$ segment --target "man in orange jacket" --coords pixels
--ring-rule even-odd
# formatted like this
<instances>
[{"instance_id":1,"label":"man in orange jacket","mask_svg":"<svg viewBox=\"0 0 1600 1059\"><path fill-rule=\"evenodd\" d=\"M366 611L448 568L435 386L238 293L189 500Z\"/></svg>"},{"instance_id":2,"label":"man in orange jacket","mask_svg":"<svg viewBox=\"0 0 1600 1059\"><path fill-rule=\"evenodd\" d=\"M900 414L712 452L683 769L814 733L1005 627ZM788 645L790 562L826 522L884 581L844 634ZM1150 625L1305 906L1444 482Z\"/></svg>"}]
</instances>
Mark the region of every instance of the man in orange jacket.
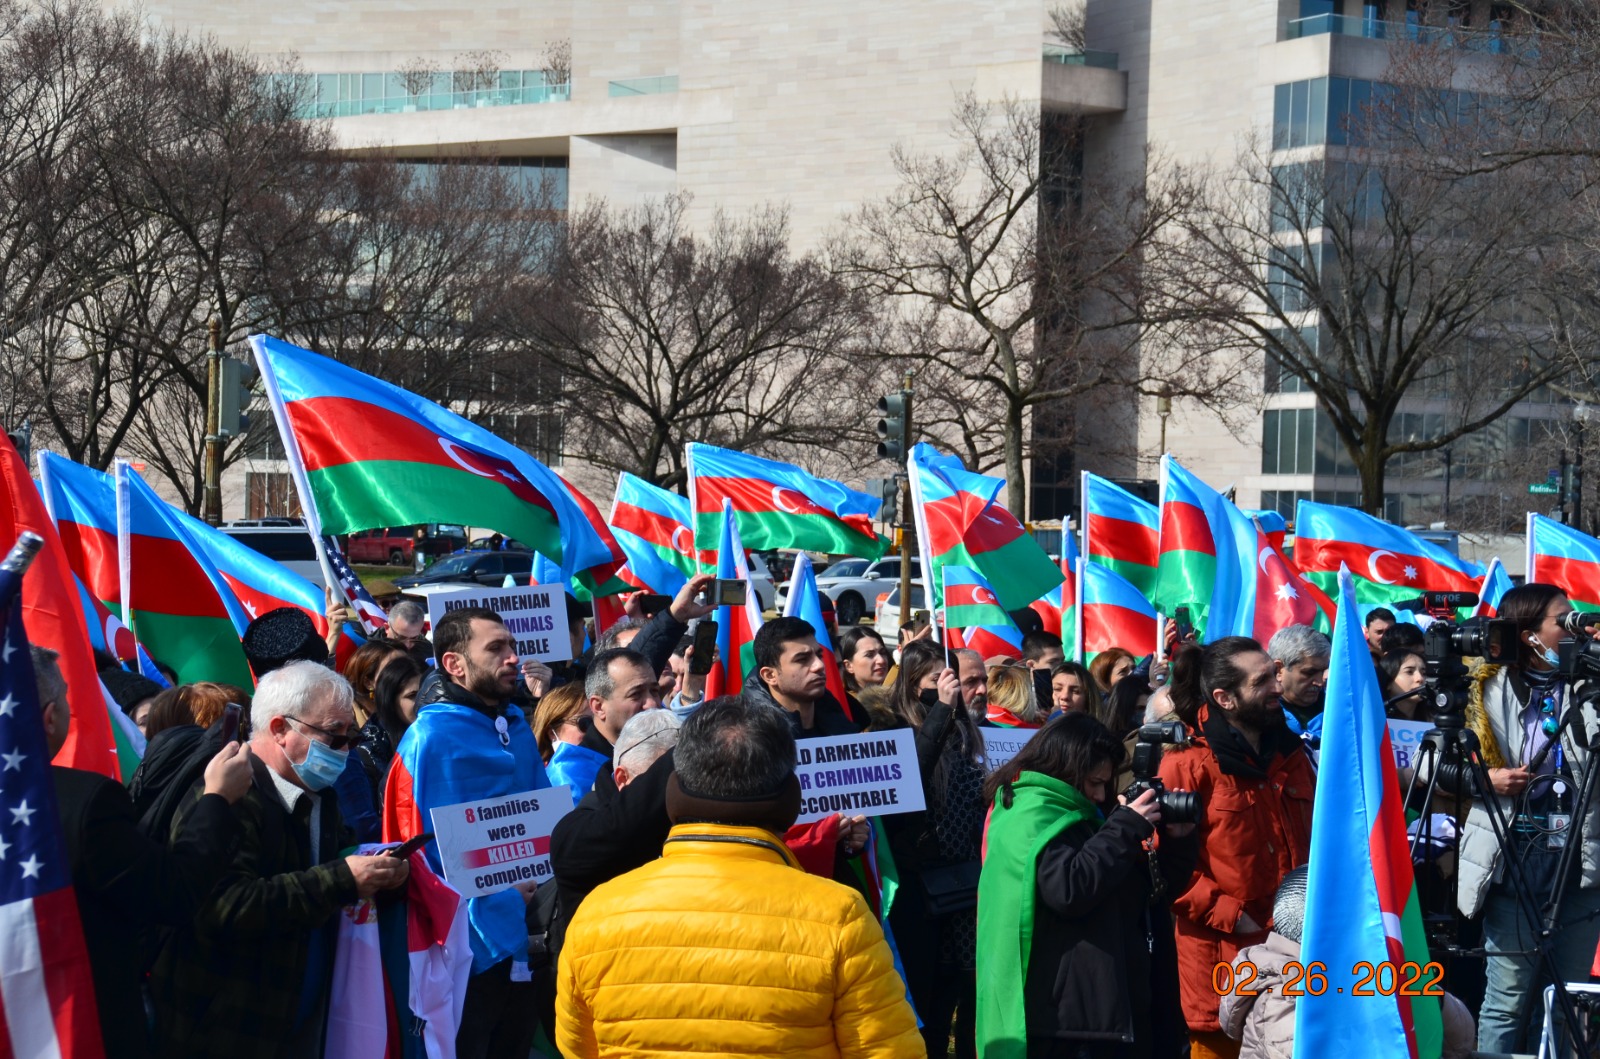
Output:
<instances>
[{"instance_id":1,"label":"man in orange jacket","mask_svg":"<svg viewBox=\"0 0 1600 1059\"><path fill-rule=\"evenodd\" d=\"M1183 690L1203 704L1190 747L1165 756L1160 776L1169 789L1194 791L1200 799L1198 864L1188 889L1174 901L1181 996L1194 1059L1236 1058L1240 1046L1222 1032L1212 974L1217 963L1230 964L1240 949L1266 940L1274 896L1285 874L1308 861L1315 774L1303 743L1288 730L1278 701L1279 685L1272 661L1255 640L1229 636L1205 647L1195 686Z\"/></svg>"}]
</instances>

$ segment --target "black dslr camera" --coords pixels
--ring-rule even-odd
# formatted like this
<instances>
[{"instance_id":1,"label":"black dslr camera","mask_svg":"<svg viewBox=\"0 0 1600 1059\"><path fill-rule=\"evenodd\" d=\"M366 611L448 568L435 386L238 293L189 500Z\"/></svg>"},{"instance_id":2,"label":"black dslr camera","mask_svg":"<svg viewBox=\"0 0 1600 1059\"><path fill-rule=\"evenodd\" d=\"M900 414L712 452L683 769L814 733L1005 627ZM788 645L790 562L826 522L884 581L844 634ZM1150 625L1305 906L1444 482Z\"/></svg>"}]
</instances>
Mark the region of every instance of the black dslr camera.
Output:
<instances>
[{"instance_id":1,"label":"black dslr camera","mask_svg":"<svg viewBox=\"0 0 1600 1059\"><path fill-rule=\"evenodd\" d=\"M1194 823L1197 819L1199 811L1197 795L1189 791L1167 791L1158 774L1164 742L1184 747L1189 741L1186 727L1180 722L1163 722L1142 725L1138 730L1132 761L1134 780L1123 793L1130 803L1147 790L1157 791L1163 823L1178 824Z\"/></svg>"}]
</instances>

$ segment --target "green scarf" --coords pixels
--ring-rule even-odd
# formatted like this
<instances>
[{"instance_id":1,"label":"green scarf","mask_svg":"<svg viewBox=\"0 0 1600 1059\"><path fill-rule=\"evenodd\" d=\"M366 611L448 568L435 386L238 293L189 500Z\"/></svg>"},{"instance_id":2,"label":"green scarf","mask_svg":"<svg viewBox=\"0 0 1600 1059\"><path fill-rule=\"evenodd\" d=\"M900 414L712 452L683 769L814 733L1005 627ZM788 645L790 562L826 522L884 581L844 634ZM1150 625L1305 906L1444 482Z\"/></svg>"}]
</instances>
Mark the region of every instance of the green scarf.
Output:
<instances>
[{"instance_id":1,"label":"green scarf","mask_svg":"<svg viewBox=\"0 0 1600 1059\"><path fill-rule=\"evenodd\" d=\"M1034 925L1037 859L1047 844L1070 827L1086 821L1097 829L1103 819L1097 806L1069 784L1030 770L1013 782L1014 799L1010 809L1004 806L1004 787L997 793L986 834L986 852L978 889L976 971L978 985L976 1021L977 1053L987 1059L1026 1059L1025 985Z\"/></svg>"}]
</instances>

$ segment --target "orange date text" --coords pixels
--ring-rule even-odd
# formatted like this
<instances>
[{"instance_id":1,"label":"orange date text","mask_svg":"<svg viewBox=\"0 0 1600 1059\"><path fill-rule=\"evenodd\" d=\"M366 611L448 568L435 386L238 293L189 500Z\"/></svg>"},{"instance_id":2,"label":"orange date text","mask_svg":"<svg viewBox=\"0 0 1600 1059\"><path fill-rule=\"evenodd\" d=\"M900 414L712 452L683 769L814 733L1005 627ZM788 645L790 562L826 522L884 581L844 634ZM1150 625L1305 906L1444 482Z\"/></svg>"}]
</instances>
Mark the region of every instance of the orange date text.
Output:
<instances>
[{"instance_id":1,"label":"orange date text","mask_svg":"<svg viewBox=\"0 0 1600 1059\"><path fill-rule=\"evenodd\" d=\"M1330 982L1327 967L1321 962L1306 964L1291 961L1284 966L1281 980L1271 984L1263 982L1257 967L1248 960L1237 964L1219 963L1213 968L1212 983L1216 995L1256 996L1275 990L1283 997L1320 996L1330 991L1357 996L1441 997L1443 969L1440 963L1358 963L1352 968L1349 982Z\"/></svg>"}]
</instances>

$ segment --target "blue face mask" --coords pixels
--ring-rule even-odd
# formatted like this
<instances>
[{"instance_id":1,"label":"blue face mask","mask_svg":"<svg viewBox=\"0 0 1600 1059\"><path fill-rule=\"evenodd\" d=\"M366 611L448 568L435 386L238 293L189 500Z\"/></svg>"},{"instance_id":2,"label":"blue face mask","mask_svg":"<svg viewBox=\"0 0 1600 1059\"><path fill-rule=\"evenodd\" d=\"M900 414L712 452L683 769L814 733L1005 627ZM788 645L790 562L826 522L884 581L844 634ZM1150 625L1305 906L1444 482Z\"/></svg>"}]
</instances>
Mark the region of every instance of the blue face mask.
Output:
<instances>
[{"instance_id":1,"label":"blue face mask","mask_svg":"<svg viewBox=\"0 0 1600 1059\"><path fill-rule=\"evenodd\" d=\"M322 742L311 738L307 755L303 763L290 763L303 784L311 791L321 791L332 787L346 767L348 751L334 751Z\"/></svg>"}]
</instances>

